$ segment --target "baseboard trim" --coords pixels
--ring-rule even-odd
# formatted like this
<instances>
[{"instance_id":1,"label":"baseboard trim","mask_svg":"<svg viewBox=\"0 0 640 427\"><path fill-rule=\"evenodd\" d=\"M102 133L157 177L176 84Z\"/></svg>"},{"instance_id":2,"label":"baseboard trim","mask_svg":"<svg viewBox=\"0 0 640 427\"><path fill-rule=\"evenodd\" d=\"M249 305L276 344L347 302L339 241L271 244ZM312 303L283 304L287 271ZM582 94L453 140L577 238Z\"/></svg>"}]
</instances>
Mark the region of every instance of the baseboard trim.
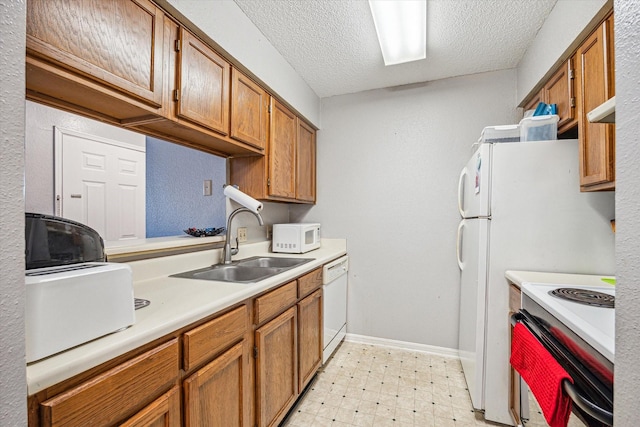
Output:
<instances>
[{"instance_id":1,"label":"baseboard trim","mask_svg":"<svg viewBox=\"0 0 640 427\"><path fill-rule=\"evenodd\" d=\"M391 347L399 349L422 352L450 358L459 358L459 354L457 349L448 348L428 345L401 341L381 338L347 333L345 339L347 342L367 344L380 346Z\"/></svg>"}]
</instances>

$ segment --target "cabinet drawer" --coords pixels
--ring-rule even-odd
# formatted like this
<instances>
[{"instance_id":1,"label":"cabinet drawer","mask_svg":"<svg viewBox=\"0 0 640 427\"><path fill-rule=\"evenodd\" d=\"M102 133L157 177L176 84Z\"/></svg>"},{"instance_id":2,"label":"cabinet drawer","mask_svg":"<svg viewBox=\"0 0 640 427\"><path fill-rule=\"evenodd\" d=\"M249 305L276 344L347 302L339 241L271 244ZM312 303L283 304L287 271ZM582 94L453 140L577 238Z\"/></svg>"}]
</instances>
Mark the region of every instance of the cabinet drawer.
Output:
<instances>
[{"instance_id":1,"label":"cabinet drawer","mask_svg":"<svg viewBox=\"0 0 640 427\"><path fill-rule=\"evenodd\" d=\"M43 426L95 426L112 425L131 415L148 403L145 399L150 396L157 396L168 388L169 384L176 381L179 369L178 340L174 338L170 341L117 366L86 382L46 401L41 404L41 420Z\"/></svg>"},{"instance_id":2,"label":"cabinet drawer","mask_svg":"<svg viewBox=\"0 0 640 427\"><path fill-rule=\"evenodd\" d=\"M298 279L298 297L301 298L312 292L318 288L322 285L322 268L319 268L303 276Z\"/></svg>"},{"instance_id":3,"label":"cabinet drawer","mask_svg":"<svg viewBox=\"0 0 640 427\"><path fill-rule=\"evenodd\" d=\"M297 299L297 285L296 281L292 281L256 299L255 302L255 319L256 324L259 324L271 317L283 311L288 307L294 304Z\"/></svg>"},{"instance_id":4,"label":"cabinet drawer","mask_svg":"<svg viewBox=\"0 0 640 427\"><path fill-rule=\"evenodd\" d=\"M247 307L244 305L230 312L189 331L184 334L183 355L184 370L189 372L189 370L217 354L241 338L247 329Z\"/></svg>"}]
</instances>

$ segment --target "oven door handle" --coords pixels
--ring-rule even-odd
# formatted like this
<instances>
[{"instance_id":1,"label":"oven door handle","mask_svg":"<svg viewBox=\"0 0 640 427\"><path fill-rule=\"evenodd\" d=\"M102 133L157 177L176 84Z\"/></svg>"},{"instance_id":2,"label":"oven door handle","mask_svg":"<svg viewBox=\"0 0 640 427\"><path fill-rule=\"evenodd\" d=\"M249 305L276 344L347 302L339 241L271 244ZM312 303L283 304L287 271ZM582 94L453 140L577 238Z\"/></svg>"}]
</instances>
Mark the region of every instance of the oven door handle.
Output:
<instances>
[{"instance_id":1,"label":"oven door handle","mask_svg":"<svg viewBox=\"0 0 640 427\"><path fill-rule=\"evenodd\" d=\"M583 396L572 383L565 379L562 383L565 392L573 402L576 405L586 413L595 419L609 426L613 426L613 413L595 404ZM512 315L510 319L512 327L517 323L523 323L534 335L539 340L540 340L539 336L543 333L537 326L535 323L529 321L528 317L531 316L520 311Z\"/></svg>"},{"instance_id":2,"label":"oven door handle","mask_svg":"<svg viewBox=\"0 0 640 427\"><path fill-rule=\"evenodd\" d=\"M605 409L598 406L581 395L571 382L565 379L563 382L563 389L573 402L586 413L595 419L609 426L613 426L613 413L608 411Z\"/></svg>"}]
</instances>

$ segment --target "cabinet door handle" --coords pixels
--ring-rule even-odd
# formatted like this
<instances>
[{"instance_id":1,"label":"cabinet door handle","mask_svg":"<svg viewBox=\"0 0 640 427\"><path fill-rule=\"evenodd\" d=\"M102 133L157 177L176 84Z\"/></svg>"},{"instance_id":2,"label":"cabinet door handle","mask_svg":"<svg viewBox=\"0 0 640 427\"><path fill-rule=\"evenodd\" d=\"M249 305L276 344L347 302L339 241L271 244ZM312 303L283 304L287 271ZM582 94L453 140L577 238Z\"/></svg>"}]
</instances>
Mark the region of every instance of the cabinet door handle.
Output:
<instances>
[{"instance_id":1,"label":"cabinet door handle","mask_svg":"<svg viewBox=\"0 0 640 427\"><path fill-rule=\"evenodd\" d=\"M71 194L70 196L71 198L75 198L79 199L83 197L82 196L81 194Z\"/></svg>"}]
</instances>

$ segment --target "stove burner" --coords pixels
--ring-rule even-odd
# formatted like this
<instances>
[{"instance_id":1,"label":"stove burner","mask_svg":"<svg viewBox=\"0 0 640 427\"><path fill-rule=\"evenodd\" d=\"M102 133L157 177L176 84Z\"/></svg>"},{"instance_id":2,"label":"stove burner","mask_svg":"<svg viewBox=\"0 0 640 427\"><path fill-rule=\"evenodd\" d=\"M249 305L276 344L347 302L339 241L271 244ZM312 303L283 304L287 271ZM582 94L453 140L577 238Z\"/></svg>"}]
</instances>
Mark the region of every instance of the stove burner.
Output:
<instances>
[{"instance_id":1,"label":"stove burner","mask_svg":"<svg viewBox=\"0 0 640 427\"><path fill-rule=\"evenodd\" d=\"M596 291L576 288L559 288L549 291L549 294L559 298L587 305L608 308L614 308L615 304L615 296Z\"/></svg>"}]
</instances>

